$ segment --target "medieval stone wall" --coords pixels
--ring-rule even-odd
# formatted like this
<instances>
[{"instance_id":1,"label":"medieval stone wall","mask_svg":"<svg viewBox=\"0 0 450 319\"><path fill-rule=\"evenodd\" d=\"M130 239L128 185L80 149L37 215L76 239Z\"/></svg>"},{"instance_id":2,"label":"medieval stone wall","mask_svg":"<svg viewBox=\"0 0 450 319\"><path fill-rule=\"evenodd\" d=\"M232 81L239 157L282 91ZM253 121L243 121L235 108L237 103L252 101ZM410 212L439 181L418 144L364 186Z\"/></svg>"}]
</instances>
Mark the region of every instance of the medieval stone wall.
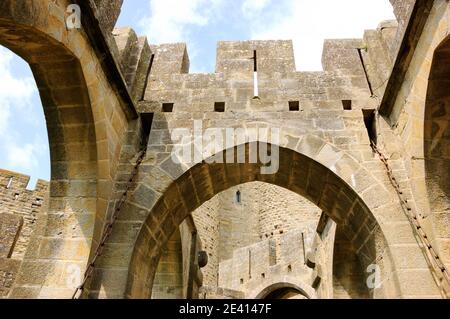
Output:
<instances>
[{"instance_id":1,"label":"medieval stone wall","mask_svg":"<svg viewBox=\"0 0 450 319\"><path fill-rule=\"evenodd\" d=\"M42 180L38 181L34 190L27 189L30 177L17 173L4 170L0 170L0 298L7 297L14 282L21 263L25 255L33 231L40 216L47 207L44 203L48 203L48 189L49 183Z\"/></svg>"},{"instance_id":2,"label":"medieval stone wall","mask_svg":"<svg viewBox=\"0 0 450 319\"><path fill-rule=\"evenodd\" d=\"M197 209L193 214L203 244L203 249L209 253L210 259L207 267L203 268L204 278L204 286L225 288L233 290L234 284L225 284L228 280L240 281L236 274L242 272L249 263L248 255L240 256L239 251L243 254L248 253L249 247L258 247L264 243L272 245L273 253L273 265L287 265L294 262L292 258L292 252L298 256L302 255L302 231L305 235L304 241L308 247L312 245L312 238L306 237L306 229L312 230L308 233L314 234L321 211L316 206L305 199L294 193L276 186L259 182L253 182L231 188L217 195ZM254 271L258 272L257 265L261 268L261 273L268 271L269 263L264 263L262 259L267 250L262 247L256 249L262 253L260 261L254 253L252 260ZM219 263L234 259L234 266L222 264L223 271L219 271ZM250 288L244 288L245 292L249 292Z\"/></svg>"}]
</instances>

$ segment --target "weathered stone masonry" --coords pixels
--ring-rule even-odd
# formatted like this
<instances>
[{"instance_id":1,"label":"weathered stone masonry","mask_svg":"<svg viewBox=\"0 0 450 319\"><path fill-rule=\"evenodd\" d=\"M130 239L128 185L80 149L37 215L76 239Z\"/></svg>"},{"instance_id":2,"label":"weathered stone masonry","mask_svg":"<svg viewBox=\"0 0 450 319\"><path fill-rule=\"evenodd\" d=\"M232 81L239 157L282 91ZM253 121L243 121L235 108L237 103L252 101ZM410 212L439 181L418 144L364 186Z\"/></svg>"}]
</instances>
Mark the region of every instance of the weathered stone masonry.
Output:
<instances>
[{"instance_id":1,"label":"weathered stone masonry","mask_svg":"<svg viewBox=\"0 0 450 319\"><path fill-rule=\"evenodd\" d=\"M28 190L27 187L30 177L12 172L0 170L0 236L1 240L0 245L0 298L7 297L17 276L18 269L25 256L32 232L34 231L37 221L47 208L44 203L48 202L48 183L39 179L34 190Z\"/></svg>"},{"instance_id":2,"label":"weathered stone masonry","mask_svg":"<svg viewBox=\"0 0 450 319\"><path fill-rule=\"evenodd\" d=\"M42 99L50 143L52 176L46 201L44 182L37 189L40 195L24 192L31 197L12 214L5 202L14 204L6 175L0 183L2 189L0 257L7 262L0 286L4 298L70 298L77 284L73 274L82 274L95 253L106 222L117 208L121 209L110 236L83 291L82 298L208 297L285 298L439 298L449 293L445 282L431 270L419 241L388 178L385 167L370 145L372 139L385 154L402 190L444 263L450 265L449 197L448 88L447 64L450 5L446 0L391 0L398 21L383 21L376 30L366 30L362 39L327 40L324 45L322 72L296 72L291 41L218 42L215 73L189 74L189 57L185 44L152 45L129 28L114 28L123 1L75 1L83 10L82 29L69 30L65 25L67 1L33 0L7 1L0 2L0 43L24 58L31 66ZM191 141L173 138L176 130L192 131L196 122L203 128L239 129L244 136L188 165L175 163L170 156L175 146L190 145ZM250 208L246 226L239 209L228 202L240 187L244 195L257 191L249 182L261 182L273 197L303 196L297 210L267 208ZM210 163L210 156L228 156L243 145L247 155L255 143L279 147L279 171L270 175L261 174L261 163ZM369 289L365 284L368 265L380 266L382 287ZM122 207L119 200L127 187L140 150L148 151ZM250 134L253 128L280 128L279 142ZM32 233L30 229L30 210L35 196L44 200ZM311 209L315 229L310 236L303 228L308 219L298 212ZM303 234L308 240L301 258L291 253ZM254 98L253 67L255 50L257 57L259 96ZM251 267L234 278L224 265L241 269L242 259ZM205 261L201 249L209 253L209 264L201 271ZM278 223L284 232L272 237Z\"/></svg>"}]
</instances>

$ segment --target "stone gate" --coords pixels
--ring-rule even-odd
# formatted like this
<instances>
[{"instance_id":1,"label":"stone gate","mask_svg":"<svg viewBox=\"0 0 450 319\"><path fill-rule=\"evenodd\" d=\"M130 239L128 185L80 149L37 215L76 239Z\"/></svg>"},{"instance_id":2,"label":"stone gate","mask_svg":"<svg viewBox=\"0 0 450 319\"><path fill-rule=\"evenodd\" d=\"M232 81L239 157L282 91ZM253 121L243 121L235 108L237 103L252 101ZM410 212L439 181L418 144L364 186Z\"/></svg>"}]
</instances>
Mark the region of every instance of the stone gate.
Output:
<instances>
[{"instance_id":1,"label":"stone gate","mask_svg":"<svg viewBox=\"0 0 450 319\"><path fill-rule=\"evenodd\" d=\"M152 45L129 28L114 28L123 1L72 1L80 6L83 17L81 29L66 28L67 8L73 2L62 0L6 1L0 3L0 43L24 58L31 66L43 103L50 144L52 173L47 200L25 245L26 252L17 259L10 252L24 232L16 212L8 208L9 192L1 193L0 296L12 298L71 298L86 269L89 274L80 296L85 298L216 297L247 298L311 298L356 297L372 298L445 297L449 292L445 268L436 266L437 260L450 265L449 196L449 95L448 61L450 4L444 0L391 0L398 20L381 22L377 30L366 30L362 39L326 40L324 47L321 72L296 72L292 41L264 41L218 42L216 68L213 74L189 74L189 59L185 44ZM234 250L227 261L219 258L214 242L221 239L209 207L216 197L257 181L276 191L274 197L302 196L301 206L315 213L312 233L289 229L278 234L273 246L271 238L249 241ZM257 267L236 278L220 266L242 268L242 261ZM365 287L367 269L377 269L380 281L375 287ZM218 285L207 287L204 249L209 255L210 270ZM0 187L8 189L15 174L3 171ZM289 251L303 240L302 257ZM393 187L389 169L401 188L400 193ZM388 171L376 150L388 157ZM412 215L421 224L420 230L411 221ZM141 154L145 155L140 165L135 165ZM251 252L253 257L238 257ZM208 205L210 213L201 213ZM282 214L294 214L286 208ZM283 228L293 224L281 222Z\"/></svg>"}]
</instances>

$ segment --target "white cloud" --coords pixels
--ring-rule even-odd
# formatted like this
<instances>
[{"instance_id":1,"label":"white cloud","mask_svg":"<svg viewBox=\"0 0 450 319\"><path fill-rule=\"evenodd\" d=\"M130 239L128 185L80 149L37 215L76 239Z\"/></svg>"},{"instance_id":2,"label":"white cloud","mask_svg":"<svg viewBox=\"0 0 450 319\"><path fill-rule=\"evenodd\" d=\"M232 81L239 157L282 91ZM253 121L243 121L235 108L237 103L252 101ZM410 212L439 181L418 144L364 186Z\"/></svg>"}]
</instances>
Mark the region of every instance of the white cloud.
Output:
<instances>
[{"instance_id":1,"label":"white cloud","mask_svg":"<svg viewBox=\"0 0 450 319\"><path fill-rule=\"evenodd\" d=\"M190 36L188 28L194 26L206 26L215 13L215 11L222 2L222 0L185 0L181 1L177 0L151 0L149 6L152 14L142 20L141 24L151 43L159 43L183 42L188 41Z\"/></svg>"},{"instance_id":2,"label":"white cloud","mask_svg":"<svg viewBox=\"0 0 450 319\"><path fill-rule=\"evenodd\" d=\"M0 84L1 82L0 91L0 137L6 134L9 128L9 123L11 119L11 108L16 107L26 111L31 105L31 98L34 93L36 93L36 86L34 83L34 79L29 77L19 78L14 77L11 71L11 64L13 60L14 54L8 50L0 47Z\"/></svg>"},{"instance_id":3,"label":"white cloud","mask_svg":"<svg viewBox=\"0 0 450 319\"><path fill-rule=\"evenodd\" d=\"M11 167L15 167L24 171L29 171L38 168L39 164L39 156L46 147L38 144L38 143L34 144L18 145L7 143L7 155L8 165Z\"/></svg>"},{"instance_id":4,"label":"white cloud","mask_svg":"<svg viewBox=\"0 0 450 319\"><path fill-rule=\"evenodd\" d=\"M33 98L36 98L38 93L34 78L30 75L18 76L15 72L13 68L14 63L18 63L19 59L10 51L2 47L0 47L0 93L0 153L4 155L0 159L1 168L13 170L28 174L33 176L38 170L42 173L49 164L42 161L48 151L47 143L44 139L46 138L46 132L33 132L30 126L23 127L23 121L31 123L42 120L39 115L36 108L40 108L42 113L42 105L33 105ZM42 176L44 179L48 176Z\"/></svg>"},{"instance_id":5,"label":"white cloud","mask_svg":"<svg viewBox=\"0 0 450 319\"><path fill-rule=\"evenodd\" d=\"M362 38L364 29L376 28L380 21L387 19L394 19L392 5L386 0L343 0L339 1L333 0L290 0L286 2L287 7L280 12L273 10L272 19L268 20L266 16L250 21L252 39L292 39L294 43L297 69L304 70L321 70L321 56L324 38Z\"/></svg>"},{"instance_id":6,"label":"white cloud","mask_svg":"<svg viewBox=\"0 0 450 319\"><path fill-rule=\"evenodd\" d=\"M265 8L270 4L271 0L245 0L242 5L241 9L244 16L251 18L258 14Z\"/></svg>"}]
</instances>

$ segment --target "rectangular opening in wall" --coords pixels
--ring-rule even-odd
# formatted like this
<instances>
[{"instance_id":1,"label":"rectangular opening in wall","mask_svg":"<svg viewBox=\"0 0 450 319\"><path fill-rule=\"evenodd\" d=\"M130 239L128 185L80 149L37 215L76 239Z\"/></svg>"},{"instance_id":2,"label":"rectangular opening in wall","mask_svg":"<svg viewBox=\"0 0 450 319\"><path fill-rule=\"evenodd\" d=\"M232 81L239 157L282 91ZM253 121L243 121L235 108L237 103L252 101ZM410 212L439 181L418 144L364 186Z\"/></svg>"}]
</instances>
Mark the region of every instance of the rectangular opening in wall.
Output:
<instances>
[{"instance_id":1,"label":"rectangular opening in wall","mask_svg":"<svg viewBox=\"0 0 450 319\"><path fill-rule=\"evenodd\" d=\"M225 112L225 102L215 102L214 107L214 111L217 112Z\"/></svg>"},{"instance_id":2,"label":"rectangular opening in wall","mask_svg":"<svg viewBox=\"0 0 450 319\"><path fill-rule=\"evenodd\" d=\"M289 101L289 111L300 111L300 106L299 101Z\"/></svg>"},{"instance_id":3,"label":"rectangular opening in wall","mask_svg":"<svg viewBox=\"0 0 450 319\"><path fill-rule=\"evenodd\" d=\"M376 146L377 142L377 134L376 121L375 110L373 109L363 109L362 111L363 113L364 121L368 134L368 136L371 142L373 142Z\"/></svg>"},{"instance_id":4,"label":"rectangular opening in wall","mask_svg":"<svg viewBox=\"0 0 450 319\"><path fill-rule=\"evenodd\" d=\"M174 104L175 103L163 103L162 106L162 110L163 112L168 113L173 112Z\"/></svg>"},{"instance_id":5,"label":"rectangular opening in wall","mask_svg":"<svg viewBox=\"0 0 450 319\"><path fill-rule=\"evenodd\" d=\"M342 100L343 109L346 110L352 110L352 100Z\"/></svg>"}]
</instances>

